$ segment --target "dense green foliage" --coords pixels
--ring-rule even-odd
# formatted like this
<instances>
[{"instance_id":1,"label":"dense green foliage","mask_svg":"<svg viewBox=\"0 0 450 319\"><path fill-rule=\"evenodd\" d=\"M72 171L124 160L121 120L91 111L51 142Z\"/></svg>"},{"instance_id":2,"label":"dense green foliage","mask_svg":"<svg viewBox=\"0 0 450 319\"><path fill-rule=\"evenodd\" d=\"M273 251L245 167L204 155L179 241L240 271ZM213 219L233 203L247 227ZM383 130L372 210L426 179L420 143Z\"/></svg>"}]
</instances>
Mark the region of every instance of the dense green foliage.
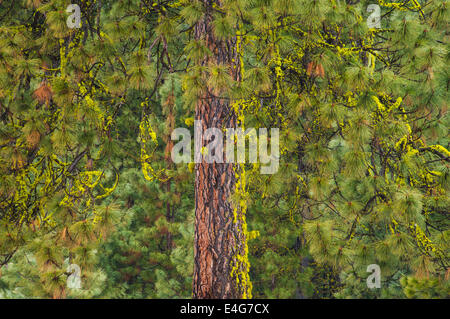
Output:
<instances>
[{"instance_id":1,"label":"dense green foliage","mask_svg":"<svg viewBox=\"0 0 450 319\"><path fill-rule=\"evenodd\" d=\"M0 3L0 297L23 297L190 298L192 291L194 197L192 165L171 163L171 133L176 126L192 129L194 106L205 83L217 88L217 93L233 101L240 123L246 127L280 128L280 165L277 174L260 175L259 164L245 164L246 186L230 199L237 205L245 204L249 235L250 276L255 298L439 298L449 296L449 212L450 162L447 107L449 82L448 58L448 2L436 0L375 1L313 0L224 0L214 5L213 33L222 38L236 37L242 80L232 81L227 65L198 66L196 60L211 53L203 42L193 40L192 27L206 13L201 1L102 0L73 1L81 6L82 28L69 29L66 24L68 0L20 0ZM68 264L81 266L82 289L67 289ZM373 2L381 6L381 28L369 30L367 6ZM368 289L366 282L370 263L381 267L381 289Z\"/></svg>"}]
</instances>

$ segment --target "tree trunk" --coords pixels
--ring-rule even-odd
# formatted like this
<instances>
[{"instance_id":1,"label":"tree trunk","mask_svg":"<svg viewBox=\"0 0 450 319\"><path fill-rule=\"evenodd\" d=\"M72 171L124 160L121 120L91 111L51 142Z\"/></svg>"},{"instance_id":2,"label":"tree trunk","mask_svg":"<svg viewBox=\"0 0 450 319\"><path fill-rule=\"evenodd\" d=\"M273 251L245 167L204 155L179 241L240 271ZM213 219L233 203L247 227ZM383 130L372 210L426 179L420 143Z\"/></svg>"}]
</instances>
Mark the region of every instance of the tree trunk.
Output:
<instances>
[{"instance_id":1,"label":"tree trunk","mask_svg":"<svg viewBox=\"0 0 450 319\"><path fill-rule=\"evenodd\" d=\"M235 188L236 178L232 163L215 163L209 164L202 158L202 162L195 165L196 178L195 183L195 232L193 294L193 298L240 298L235 279L230 274L237 240L242 237L237 234L237 226L233 219L233 208L229 199ZM203 18L195 27L195 39L204 41L212 53L212 57L204 57L203 61L198 61L202 66L210 63L230 65L233 79L238 80L239 74L239 67L237 63L235 38L228 40L220 40L215 37L212 28L212 1L203 0L207 11ZM201 122L202 132L209 128L236 128L236 117L228 101L213 95L217 88L206 87L196 105L195 119ZM201 137L196 137L196 143L202 147L207 145L210 141L200 141Z\"/></svg>"}]
</instances>

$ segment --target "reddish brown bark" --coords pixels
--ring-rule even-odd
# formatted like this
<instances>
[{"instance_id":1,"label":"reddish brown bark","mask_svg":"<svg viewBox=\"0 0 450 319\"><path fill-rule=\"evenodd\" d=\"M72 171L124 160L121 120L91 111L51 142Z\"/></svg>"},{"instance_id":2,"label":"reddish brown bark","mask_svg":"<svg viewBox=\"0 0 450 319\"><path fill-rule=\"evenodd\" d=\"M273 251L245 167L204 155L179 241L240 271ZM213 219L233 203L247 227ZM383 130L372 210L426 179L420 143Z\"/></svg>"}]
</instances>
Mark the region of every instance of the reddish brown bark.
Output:
<instances>
[{"instance_id":1,"label":"reddish brown bark","mask_svg":"<svg viewBox=\"0 0 450 319\"><path fill-rule=\"evenodd\" d=\"M229 199L235 187L235 175L232 164L226 163L216 163L208 164L203 159L201 163L196 164L195 197L196 202L195 211L196 217L195 232L193 298L240 298L234 279L230 275L236 240L236 226L233 222L233 208ZM217 92L216 88L207 87L203 91L203 96L199 98L196 107L195 119L201 122L203 132L208 128L225 128L236 127L236 116L231 108L228 100L214 96L212 92ZM195 38L204 41L212 53L212 57L205 57L199 64L204 65L211 63L233 66L236 60L235 39L227 40L220 40L215 37L212 28L212 10L211 1L203 1L207 10L205 16L195 27ZM238 66L230 67L234 80L238 79L239 71ZM206 146L210 141L195 140L198 145Z\"/></svg>"}]
</instances>

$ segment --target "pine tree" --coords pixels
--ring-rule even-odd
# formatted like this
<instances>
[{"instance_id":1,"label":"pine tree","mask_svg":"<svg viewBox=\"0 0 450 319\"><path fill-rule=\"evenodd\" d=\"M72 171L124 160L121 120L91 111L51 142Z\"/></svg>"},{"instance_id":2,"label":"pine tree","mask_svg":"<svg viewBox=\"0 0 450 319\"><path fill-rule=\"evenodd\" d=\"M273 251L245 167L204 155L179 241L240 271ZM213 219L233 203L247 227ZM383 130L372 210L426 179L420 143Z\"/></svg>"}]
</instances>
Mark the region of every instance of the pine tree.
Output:
<instances>
[{"instance_id":1,"label":"pine tree","mask_svg":"<svg viewBox=\"0 0 450 319\"><path fill-rule=\"evenodd\" d=\"M194 282L193 284L194 298L240 298L244 292L239 291L236 281L229 278L233 267L231 261L241 246L239 242L245 234L240 234L238 225L233 222L234 210L230 199L236 184L235 169L232 163L209 163L203 158L195 167L195 211L196 215L195 234ZM219 2L205 0L195 3L202 7L203 15L195 25L194 34L194 40L204 46L208 54L196 61L196 66L199 70L199 77L206 80L207 84L195 89L200 91L197 100L195 112L195 120L199 122L199 128L204 132L211 128L223 129L236 127L236 116L229 101L225 97L227 92L219 86L228 82L239 80L238 58L236 54L236 36L229 39L219 38L214 30L215 17L213 11L221 9ZM195 143L201 150L213 140L211 135L208 140L199 134L195 138ZM214 136L215 140L220 137Z\"/></svg>"},{"instance_id":2,"label":"pine tree","mask_svg":"<svg viewBox=\"0 0 450 319\"><path fill-rule=\"evenodd\" d=\"M377 13L371 1L330 0L114 1L74 1L81 7L81 28L68 28L67 0L27 1L0 2L0 256L2 296L71 298L86 296L179 297L216 298L279 297L352 298L440 298L448 295L449 163L447 102L448 98L448 8L445 0L372 1L380 7L380 24L366 24ZM203 130L211 127L280 128L279 170L274 174L260 174L262 163L212 164L206 163L176 164L169 160L173 142L170 137L173 128L187 125L200 119ZM81 265L85 291L70 291L66 286L68 263ZM367 288L367 265L378 264L381 270L381 289Z\"/></svg>"},{"instance_id":3,"label":"pine tree","mask_svg":"<svg viewBox=\"0 0 450 319\"><path fill-rule=\"evenodd\" d=\"M248 50L267 58L264 72L259 70L259 83L263 82L262 75L269 74L274 92L265 99L263 95L249 101L247 118L256 117L283 127L282 157L278 174L267 178L255 175L248 184L255 201L260 201L258 189L264 189L261 207L276 206L283 219L299 220L299 238L304 237L316 264L332 271L330 280L341 274L341 280L331 290L336 296L393 297L404 296L398 279L407 274L440 278L438 282L443 282L448 266L446 235L448 227L442 208L447 206L447 150L445 104L447 93L445 62L447 56L440 40L445 32L442 27L446 10L444 4L431 2L426 5L415 1L395 4L378 3L387 13L383 22L390 25L379 30L367 28L365 10L369 3L347 4L337 1L331 6L325 1L293 1L281 7L276 1L272 3L249 4L242 12L261 12L264 18L255 19L253 30L268 31L249 38ZM383 289L371 291L366 286L367 266L374 263L382 268ZM265 104L267 116L260 111Z\"/></svg>"}]
</instances>

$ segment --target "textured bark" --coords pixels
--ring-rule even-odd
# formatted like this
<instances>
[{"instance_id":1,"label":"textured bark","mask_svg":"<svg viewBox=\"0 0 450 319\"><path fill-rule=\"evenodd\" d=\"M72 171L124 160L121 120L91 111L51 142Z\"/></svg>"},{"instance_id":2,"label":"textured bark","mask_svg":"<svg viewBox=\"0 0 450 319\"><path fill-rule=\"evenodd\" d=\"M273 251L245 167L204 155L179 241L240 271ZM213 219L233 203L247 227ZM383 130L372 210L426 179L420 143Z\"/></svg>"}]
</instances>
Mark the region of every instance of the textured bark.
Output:
<instances>
[{"instance_id":1,"label":"textured bark","mask_svg":"<svg viewBox=\"0 0 450 319\"><path fill-rule=\"evenodd\" d=\"M216 163L208 164L203 160L195 166L196 179L195 184L195 212L196 216L195 233L193 294L194 298L240 298L235 280L230 276L231 268L231 262L236 244L236 238L240 238L236 233L236 226L233 220L233 208L229 200L231 195L235 188L235 175L232 163ZM236 63L235 39L225 41L216 39L213 32L211 22L211 15L212 10L211 1L203 1L207 9L205 16L195 27L195 39L202 39L213 53L212 57L205 57L202 61L198 61L202 66L210 63L230 65L233 78L238 81L239 67ZM227 100L215 96L211 93L217 91L213 88L206 88L203 92L203 96L197 101L195 119L201 122L203 132L208 128L225 128L236 127L236 117ZM206 146L210 141L195 140L198 145Z\"/></svg>"}]
</instances>

